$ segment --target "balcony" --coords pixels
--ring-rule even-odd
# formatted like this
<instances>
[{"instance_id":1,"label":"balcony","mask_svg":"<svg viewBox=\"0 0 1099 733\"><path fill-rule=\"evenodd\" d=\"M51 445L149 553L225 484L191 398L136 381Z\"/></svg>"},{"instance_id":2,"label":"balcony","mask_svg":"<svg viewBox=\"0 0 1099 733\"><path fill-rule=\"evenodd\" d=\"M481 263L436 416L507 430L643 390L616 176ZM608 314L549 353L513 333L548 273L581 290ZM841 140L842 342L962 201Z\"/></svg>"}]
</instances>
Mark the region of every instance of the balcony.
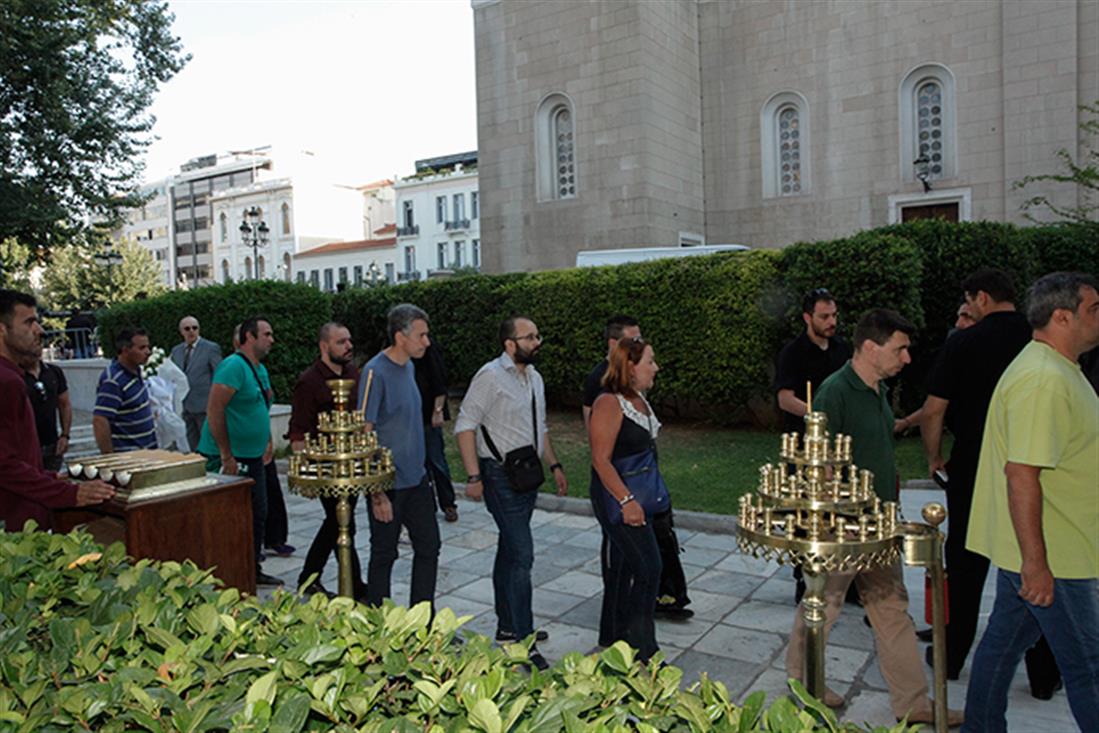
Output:
<instances>
[{"instance_id":1,"label":"balcony","mask_svg":"<svg viewBox=\"0 0 1099 733\"><path fill-rule=\"evenodd\" d=\"M419 281L421 278L421 273L418 271L412 271L408 272L397 272L397 281L400 282Z\"/></svg>"},{"instance_id":2,"label":"balcony","mask_svg":"<svg viewBox=\"0 0 1099 733\"><path fill-rule=\"evenodd\" d=\"M471 223L470 219L466 218L464 219L458 219L445 222L444 227L446 231L459 231L469 229Z\"/></svg>"},{"instance_id":3,"label":"balcony","mask_svg":"<svg viewBox=\"0 0 1099 733\"><path fill-rule=\"evenodd\" d=\"M397 228L397 236L400 237L417 236L419 233L419 225L413 225Z\"/></svg>"}]
</instances>

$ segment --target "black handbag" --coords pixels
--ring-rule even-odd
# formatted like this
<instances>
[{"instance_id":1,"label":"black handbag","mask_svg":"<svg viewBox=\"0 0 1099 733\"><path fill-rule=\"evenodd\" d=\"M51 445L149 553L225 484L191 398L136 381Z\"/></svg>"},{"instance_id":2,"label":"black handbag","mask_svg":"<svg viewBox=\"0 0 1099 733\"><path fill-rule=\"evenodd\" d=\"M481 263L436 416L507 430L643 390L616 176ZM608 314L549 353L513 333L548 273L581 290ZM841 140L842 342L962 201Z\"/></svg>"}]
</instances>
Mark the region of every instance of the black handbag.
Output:
<instances>
[{"instance_id":1,"label":"black handbag","mask_svg":"<svg viewBox=\"0 0 1099 733\"><path fill-rule=\"evenodd\" d=\"M495 459L502 464L512 490L518 493L524 493L536 490L545 482L544 468L535 446L537 442L537 424L535 394L532 390L532 420L534 435L534 444L521 447L508 452L505 456L501 457L485 426L481 424L481 430L487 446Z\"/></svg>"}]
</instances>

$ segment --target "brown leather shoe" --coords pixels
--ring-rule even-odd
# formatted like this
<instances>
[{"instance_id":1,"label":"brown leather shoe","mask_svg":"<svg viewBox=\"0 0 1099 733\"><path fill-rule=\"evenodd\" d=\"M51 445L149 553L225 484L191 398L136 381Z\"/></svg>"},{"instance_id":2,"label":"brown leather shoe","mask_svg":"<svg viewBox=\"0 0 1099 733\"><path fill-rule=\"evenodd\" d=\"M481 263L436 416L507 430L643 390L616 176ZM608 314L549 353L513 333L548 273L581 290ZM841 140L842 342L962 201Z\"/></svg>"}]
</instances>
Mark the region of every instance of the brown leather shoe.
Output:
<instances>
[{"instance_id":1,"label":"brown leather shoe","mask_svg":"<svg viewBox=\"0 0 1099 733\"><path fill-rule=\"evenodd\" d=\"M931 709L913 712L908 715L908 724L923 724L934 725L934 716L933 707ZM964 722L964 711L952 709L948 709L948 727L952 728L961 726Z\"/></svg>"},{"instance_id":2,"label":"brown leather shoe","mask_svg":"<svg viewBox=\"0 0 1099 733\"><path fill-rule=\"evenodd\" d=\"M845 704L845 698L826 686L822 697L822 701L827 707L835 709L843 707Z\"/></svg>"}]
</instances>

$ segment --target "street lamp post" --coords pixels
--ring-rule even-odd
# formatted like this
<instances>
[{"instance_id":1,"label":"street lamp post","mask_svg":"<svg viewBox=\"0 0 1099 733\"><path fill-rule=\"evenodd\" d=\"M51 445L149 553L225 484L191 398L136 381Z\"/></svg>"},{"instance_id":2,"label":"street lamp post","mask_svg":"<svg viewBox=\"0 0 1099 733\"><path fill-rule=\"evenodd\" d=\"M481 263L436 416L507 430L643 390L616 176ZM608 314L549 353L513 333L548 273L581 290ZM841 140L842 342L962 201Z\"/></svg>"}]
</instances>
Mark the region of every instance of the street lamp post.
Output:
<instances>
[{"instance_id":1,"label":"street lamp post","mask_svg":"<svg viewBox=\"0 0 1099 733\"><path fill-rule=\"evenodd\" d=\"M99 266L107 268L107 277L108 281L107 296L113 298L114 294L113 271L114 266L123 264L123 259L122 255L115 251L112 246L108 244L101 251L96 253L93 257L94 262Z\"/></svg>"},{"instance_id":2,"label":"street lamp post","mask_svg":"<svg viewBox=\"0 0 1099 733\"><path fill-rule=\"evenodd\" d=\"M376 263L373 260L368 267L369 281L370 287L375 287L378 283L381 274L380 269Z\"/></svg>"},{"instance_id":3,"label":"street lamp post","mask_svg":"<svg viewBox=\"0 0 1099 733\"><path fill-rule=\"evenodd\" d=\"M257 206L245 210L240 228L243 244L252 248L253 256L254 279L259 280L258 248L267 245L269 241L269 228L261 217L261 211Z\"/></svg>"}]
</instances>

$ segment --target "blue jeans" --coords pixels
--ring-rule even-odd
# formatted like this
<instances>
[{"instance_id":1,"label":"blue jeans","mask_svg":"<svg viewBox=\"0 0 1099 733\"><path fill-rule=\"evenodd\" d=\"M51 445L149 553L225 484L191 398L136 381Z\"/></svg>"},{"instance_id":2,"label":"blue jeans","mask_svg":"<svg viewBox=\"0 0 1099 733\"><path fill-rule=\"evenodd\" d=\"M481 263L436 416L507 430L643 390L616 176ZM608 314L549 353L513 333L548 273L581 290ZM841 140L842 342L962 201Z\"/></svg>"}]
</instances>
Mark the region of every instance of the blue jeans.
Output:
<instances>
[{"instance_id":1,"label":"blue jeans","mask_svg":"<svg viewBox=\"0 0 1099 733\"><path fill-rule=\"evenodd\" d=\"M456 507L455 494L448 464L445 455L445 449L442 428L427 424L424 428L425 433L426 465L427 470L435 489L440 509L444 509Z\"/></svg>"},{"instance_id":2,"label":"blue jeans","mask_svg":"<svg viewBox=\"0 0 1099 733\"><path fill-rule=\"evenodd\" d=\"M1099 731L1099 585L1099 579L1054 579L1054 602L1046 608L1033 605L1017 596L1022 582L1019 574L1000 569L998 573L995 604L986 630L975 653L966 700L964 731L984 733L1006 731L1005 713L1009 688L1019 663L1026 651L1044 634L1061 671L1070 707L1076 722L1082 731Z\"/></svg>"},{"instance_id":3,"label":"blue jeans","mask_svg":"<svg viewBox=\"0 0 1099 733\"><path fill-rule=\"evenodd\" d=\"M495 460L480 458L480 470L484 487L484 501L498 528L499 537L493 572L493 581L496 613L498 618L498 631L514 633L518 638L523 639L533 633L532 594L531 570L533 565L533 540L530 523L538 491L516 492L512 490L502 465Z\"/></svg>"}]
</instances>

